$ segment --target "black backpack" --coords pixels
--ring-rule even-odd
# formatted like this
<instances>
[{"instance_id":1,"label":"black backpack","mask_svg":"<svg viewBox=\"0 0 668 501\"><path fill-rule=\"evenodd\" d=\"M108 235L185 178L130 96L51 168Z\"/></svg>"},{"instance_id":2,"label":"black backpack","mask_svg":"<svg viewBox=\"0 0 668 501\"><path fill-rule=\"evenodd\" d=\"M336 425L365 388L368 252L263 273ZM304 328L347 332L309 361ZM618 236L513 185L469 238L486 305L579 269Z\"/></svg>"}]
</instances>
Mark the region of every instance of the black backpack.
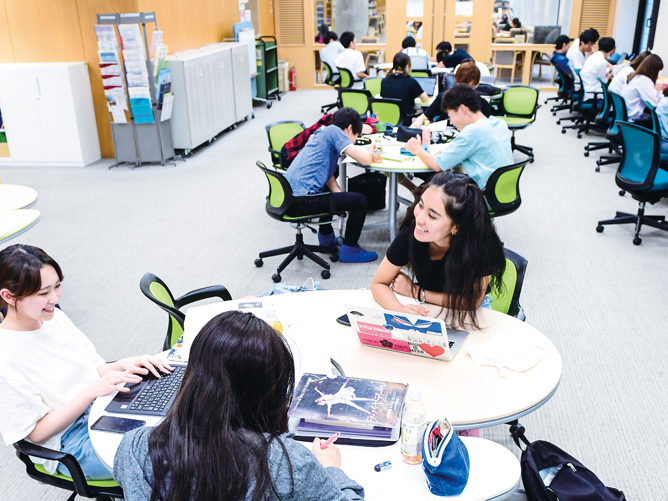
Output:
<instances>
[{"instance_id":1,"label":"black backpack","mask_svg":"<svg viewBox=\"0 0 668 501\"><path fill-rule=\"evenodd\" d=\"M368 203L367 209L372 211L385 209L386 204L385 200L386 196L386 183L387 177L383 174L375 172L367 172L348 179L348 191L362 193L367 197Z\"/></svg>"},{"instance_id":2,"label":"black backpack","mask_svg":"<svg viewBox=\"0 0 668 501\"><path fill-rule=\"evenodd\" d=\"M521 474L526 494L530 501L626 501L625 495L619 490L605 486L595 474L586 468L576 459L556 446L546 441L535 441L530 444L524 435L524 429L520 424L511 425L511 434L516 444L521 448L520 440L526 444L521 457ZM545 486L539 474L540 470L561 465L560 470L556 473L549 486Z\"/></svg>"}]
</instances>

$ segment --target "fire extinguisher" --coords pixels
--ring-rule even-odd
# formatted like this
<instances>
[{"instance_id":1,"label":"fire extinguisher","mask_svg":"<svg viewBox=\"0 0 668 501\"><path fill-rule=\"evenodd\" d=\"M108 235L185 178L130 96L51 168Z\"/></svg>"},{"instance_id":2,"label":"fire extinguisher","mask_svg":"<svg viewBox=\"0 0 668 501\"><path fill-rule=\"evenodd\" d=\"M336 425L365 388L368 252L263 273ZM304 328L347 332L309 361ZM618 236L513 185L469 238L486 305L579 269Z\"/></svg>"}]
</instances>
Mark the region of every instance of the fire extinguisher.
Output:
<instances>
[{"instance_id":1,"label":"fire extinguisher","mask_svg":"<svg viewBox=\"0 0 668 501\"><path fill-rule=\"evenodd\" d=\"M296 70L294 66L292 66L289 72L289 87L290 91L297 91L297 87Z\"/></svg>"}]
</instances>

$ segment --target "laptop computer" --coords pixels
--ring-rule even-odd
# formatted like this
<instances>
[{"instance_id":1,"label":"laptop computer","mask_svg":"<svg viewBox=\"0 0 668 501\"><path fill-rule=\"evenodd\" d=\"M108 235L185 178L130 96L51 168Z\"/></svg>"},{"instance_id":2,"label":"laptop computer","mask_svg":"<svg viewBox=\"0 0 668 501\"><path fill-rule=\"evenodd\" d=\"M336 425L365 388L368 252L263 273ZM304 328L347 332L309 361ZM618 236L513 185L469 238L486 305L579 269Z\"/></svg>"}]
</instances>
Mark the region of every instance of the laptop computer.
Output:
<instances>
[{"instance_id":1,"label":"laptop computer","mask_svg":"<svg viewBox=\"0 0 668 501\"><path fill-rule=\"evenodd\" d=\"M178 391L186 368L186 364L176 364L169 362L175 370L168 374L161 374L161 378L157 378L152 374L143 377L142 381L133 385L126 384L125 387L131 390L128 392L119 392L106 407L105 411L114 413L164 416L171 407Z\"/></svg>"},{"instance_id":2,"label":"laptop computer","mask_svg":"<svg viewBox=\"0 0 668 501\"><path fill-rule=\"evenodd\" d=\"M437 79L436 77L413 77L420 85L425 93L431 98L434 94L436 89Z\"/></svg>"},{"instance_id":3,"label":"laptop computer","mask_svg":"<svg viewBox=\"0 0 668 501\"><path fill-rule=\"evenodd\" d=\"M447 328L442 319L426 317L399 312L395 312L374 308L351 305L345 305L351 326L355 331L361 344L377 348L446 361L451 361L462 346L469 333L465 331Z\"/></svg>"}]
</instances>

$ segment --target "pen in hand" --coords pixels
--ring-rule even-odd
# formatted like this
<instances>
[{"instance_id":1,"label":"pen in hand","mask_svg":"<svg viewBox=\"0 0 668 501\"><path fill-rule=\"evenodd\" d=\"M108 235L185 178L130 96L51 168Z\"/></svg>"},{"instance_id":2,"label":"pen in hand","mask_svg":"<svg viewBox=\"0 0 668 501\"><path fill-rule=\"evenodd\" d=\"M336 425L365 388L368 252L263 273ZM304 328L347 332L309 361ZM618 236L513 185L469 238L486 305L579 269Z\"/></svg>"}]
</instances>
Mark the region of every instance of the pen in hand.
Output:
<instances>
[{"instance_id":1,"label":"pen in hand","mask_svg":"<svg viewBox=\"0 0 668 501\"><path fill-rule=\"evenodd\" d=\"M320 444L321 450L327 449L326 448L339 438L339 432L337 432L324 442L321 442L321 446Z\"/></svg>"}]
</instances>

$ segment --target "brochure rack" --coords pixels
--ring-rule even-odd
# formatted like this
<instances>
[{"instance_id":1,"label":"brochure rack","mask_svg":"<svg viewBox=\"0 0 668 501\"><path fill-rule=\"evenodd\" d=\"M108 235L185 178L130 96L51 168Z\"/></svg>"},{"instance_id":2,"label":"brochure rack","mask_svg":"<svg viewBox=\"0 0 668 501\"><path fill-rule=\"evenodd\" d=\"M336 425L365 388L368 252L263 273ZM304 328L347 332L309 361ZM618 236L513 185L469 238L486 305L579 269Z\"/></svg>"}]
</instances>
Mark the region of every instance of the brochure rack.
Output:
<instances>
[{"instance_id":1,"label":"brochure rack","mask_svg":"<svg viewBox=\"0 0 668 501\"><path fill-rule=\"evenodd\" d=\"M97 14L96 34L98 38L100 60L109 110L116 164L112 168L126 162L140 167L144 162L159 162L164 166L167 160L175 158L169 121L173 96L170 92L170 77L169 70L164 71L167 47L160 44L162 33L158 28L155 12ZM146 23L154 23L152 51L155 55L155 65L150 56ZM118 32L122 44L119 48L116 36ZM126 112L131 116L128 122ZM127 97L129 93L129 106Z\"/></svg>"}]
</instances>

